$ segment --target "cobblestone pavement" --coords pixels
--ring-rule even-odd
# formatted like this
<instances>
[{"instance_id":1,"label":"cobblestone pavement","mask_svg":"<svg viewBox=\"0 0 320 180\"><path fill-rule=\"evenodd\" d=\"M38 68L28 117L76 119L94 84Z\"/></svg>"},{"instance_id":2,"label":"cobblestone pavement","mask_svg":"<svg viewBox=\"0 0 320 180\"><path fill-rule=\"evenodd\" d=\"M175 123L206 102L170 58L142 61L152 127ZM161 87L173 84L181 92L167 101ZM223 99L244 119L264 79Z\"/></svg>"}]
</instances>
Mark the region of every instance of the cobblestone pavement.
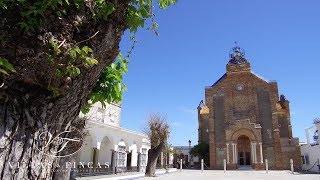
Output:
<instances>
[{"instance_id":1,"label":"cobblestone pavement","mask_svg":"<svg viewBox=\"0 0 320 180\"><path fill-rule=\"evenodd\" d=\"M200 171L202 170L183 170L182 172L178 170L178 172L160 175L160 176L153 178L145 178L143 179L158 180L158 179L165 180L200 180L204 180L208 179L213 180L255 180L257 179L262 180L320 180L320 174L301 174L297 173L291 174L291 172L289 171L269 171L267 175L265 171L227 171L225 174L224 171L214 170L209 170L202 172Z\"/></svg>"}]
</instances>

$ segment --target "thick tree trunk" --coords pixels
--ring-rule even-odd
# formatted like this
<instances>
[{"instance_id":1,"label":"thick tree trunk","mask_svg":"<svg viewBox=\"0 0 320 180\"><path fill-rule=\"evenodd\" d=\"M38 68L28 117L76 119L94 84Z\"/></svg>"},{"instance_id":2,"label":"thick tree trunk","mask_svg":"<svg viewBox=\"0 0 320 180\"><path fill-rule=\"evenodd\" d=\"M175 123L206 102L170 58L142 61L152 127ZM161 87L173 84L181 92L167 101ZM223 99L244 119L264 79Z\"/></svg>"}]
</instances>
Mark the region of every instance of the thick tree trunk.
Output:
<instances>
[{"instance_id":1,"label":"thick tree trunk","mask_svg":"<svg viewBox=\"0 0 320 180\"><path fill-rule=\"evenodd\" d=\"M151 149L149 149L148 154L148 161L146 169L145 176L150 177L154 177L156 176L155 171L156 173L156 169L157 161L164 147L164 145L163 143L159 143L161 144L156 147Z\"/></svg>"},{"instance_id":2,"label":"thick tree trunk","mask_svg":"<svg viewBox=\"0 0 320 180\"><path fill-rule=\"evenodd\" d=\"M47 126L54 128L58 132L68 130L71 125L83 129L85 123L77 124L80 122L77 118L80 106L75 103L68 105L68 102L73 102L77 100L77 97L58 100L57 101L45 100L45 96L41 97L37 97L38 92L35 94L31 92L21 96L20 92L14 91L12 92L2 93L0 108L1 119L0 124L0 150L0 165L1 179L50 179L53 177L57 159L55 157L46 155L39 151L36 142L42 129ZM51 147L52 150L58 147Z\"/></svg>"},{"instance_id":3,"label":"thick tree trunk","mask_svg":"<svg viewBox=\"0 0 320 180\"><path fill-rule=\"evenodd\" d=\"M87 100L88 95L97 81L102 71L105 67L113 62L119 51L119 43L122 35L125 29L125 20L128 2L125 0L113 0L116 10L111 16L109 21L103 25L94 27L86 32L91 35L98 31L97 36L86 43L93 49L94 58L99 59L99 64L87 70L81 68L81 74L73 79L67 90L60 96L55 96L45 87L39 74L45 75L46 70L42 68L48 66L47 60L40 56L42 46L29 39L23 42L18 42L14 46L14 40L7 42L8 46L1 46L0 53L5 52L7 58L13 63L18 73L3 78L4 85L0 90L0 179L69 179L70 168L63 163L59 164L59 160L66 161L73 161L70 159L57 158L43 154L57 149L57 146L51 146L43 152L38 151L36 142L42 129L46 127L51 127L58 133L69 130L71 126L83 131L85 123L77 117L82 107ZM52 32L48 32L51 36L66 38L66 42L72 42L69 36L59 36L59 28L53 28ZM62 28L70 29L70 24L65 24ZM60 169L65 171L56 171ZM84 39L77 39L80 41Z\"/></svg>"}]
</instances>

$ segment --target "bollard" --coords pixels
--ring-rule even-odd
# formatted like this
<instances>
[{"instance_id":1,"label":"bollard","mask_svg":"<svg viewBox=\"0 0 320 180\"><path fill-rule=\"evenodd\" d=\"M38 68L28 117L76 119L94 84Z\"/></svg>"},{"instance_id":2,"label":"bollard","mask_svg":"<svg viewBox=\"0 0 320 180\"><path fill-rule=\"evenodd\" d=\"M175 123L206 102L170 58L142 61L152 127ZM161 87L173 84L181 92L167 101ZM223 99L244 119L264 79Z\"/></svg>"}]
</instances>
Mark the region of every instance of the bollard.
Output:
<instances>
[{"instance_id":1,"label":"bollard","mask_svg":"<svg viewBox=\"0 0 320 180\"><path fill-rule=\"evenodd\" d=\"M227 166L226 168L227 162L226 164L226 159L223 160L224 164L224 173L226 173L226 170Z\"/></svg>"},{"instance_id":2,"label":"bollard","mask_svg":"<svg viewBox=\"0 0 320 180\"><path fill-rule=\"evenodd\" d=\"M182 160L182 159L180 159L180 169L182 172L182 165L183 167Z\"/></svg>"},{"instance_id":3,"label":"bollard","mask_svg":"<svg viewBox=\"0 0 320 180\"><path fill-rule=\"evenodd\" d=\"M265 159L266 172L267 174L268 172L268 161L269 160Z\"/></svg>"},{"instance_id":4,"label":"bollard","mask_svg":"<svg viewBox=\"0 0 320 180\"><path fill-rule=\"evenodd\" d=\"M166 174L169 173L169 165L166 165L166 173L165 171Z\"/></svg>"},{"instance_id":5,"label":"bollard","mask_svg":"<svg viewBox=\"0 0 320 180\"><path fill-rule=\"evenodd\" d=\"M290 163L291 171L292 175L294 173L293 160L294 159L290 159Z\"/></svg>"},{"instance_id":6,"label":"bollard","mask_svg":"<svg viewBox=\"0 0 320 180\"><path fill-rule=\"evenodd\" d=\"M201 159L201 172L203 172L204 168L204 161L205 160Z\"/></svg>"}]
</instances>

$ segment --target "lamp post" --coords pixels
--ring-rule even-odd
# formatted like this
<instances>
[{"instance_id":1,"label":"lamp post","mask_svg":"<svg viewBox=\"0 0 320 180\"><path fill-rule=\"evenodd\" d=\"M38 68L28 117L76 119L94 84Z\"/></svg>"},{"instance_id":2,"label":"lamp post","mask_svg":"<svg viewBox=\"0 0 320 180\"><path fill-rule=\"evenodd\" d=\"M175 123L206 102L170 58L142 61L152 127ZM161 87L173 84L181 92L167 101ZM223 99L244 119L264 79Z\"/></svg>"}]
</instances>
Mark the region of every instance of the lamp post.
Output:
<instances>
[{"instance_id":1,"label":"lamp post","mask_svg":"<svg viewBox=\"0 0 320 180\"><path fill-rule=\"evenodd\" d=\"M191 140L187 141L189 142L189 154L188 152L189 156L189 168L191 164L191 156L190 152L191 148Z\"/></svg>"}]
</instances>

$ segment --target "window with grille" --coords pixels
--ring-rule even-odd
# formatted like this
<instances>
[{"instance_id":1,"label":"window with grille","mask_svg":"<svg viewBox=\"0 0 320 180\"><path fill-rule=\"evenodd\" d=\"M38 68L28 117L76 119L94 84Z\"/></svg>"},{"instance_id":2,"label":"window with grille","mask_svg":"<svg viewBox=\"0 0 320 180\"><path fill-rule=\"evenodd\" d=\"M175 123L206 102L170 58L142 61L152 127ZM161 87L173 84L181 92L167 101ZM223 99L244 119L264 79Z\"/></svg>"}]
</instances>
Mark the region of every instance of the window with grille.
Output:
<instances>
[{"instance_id":1,"label":"window with grille","mask_svg":"<svg viewBox=\"0 0 320 180\"><path fill-rule=\"evenodd\" d=\"M117 166L120 167L124 167L125 165L126 157L125 146L118 146L118 157Z\"/></svg>"},{"instance_id":2,"label":"window with grille","mask_svg":"<svg viewBox=\"0 0 320 180\"><path fill-rule=\"evenodd\" d=\"M141 166L147 166L147 149L146 148L142 148L141 159Z\"/></svg>"}]
</instances>

